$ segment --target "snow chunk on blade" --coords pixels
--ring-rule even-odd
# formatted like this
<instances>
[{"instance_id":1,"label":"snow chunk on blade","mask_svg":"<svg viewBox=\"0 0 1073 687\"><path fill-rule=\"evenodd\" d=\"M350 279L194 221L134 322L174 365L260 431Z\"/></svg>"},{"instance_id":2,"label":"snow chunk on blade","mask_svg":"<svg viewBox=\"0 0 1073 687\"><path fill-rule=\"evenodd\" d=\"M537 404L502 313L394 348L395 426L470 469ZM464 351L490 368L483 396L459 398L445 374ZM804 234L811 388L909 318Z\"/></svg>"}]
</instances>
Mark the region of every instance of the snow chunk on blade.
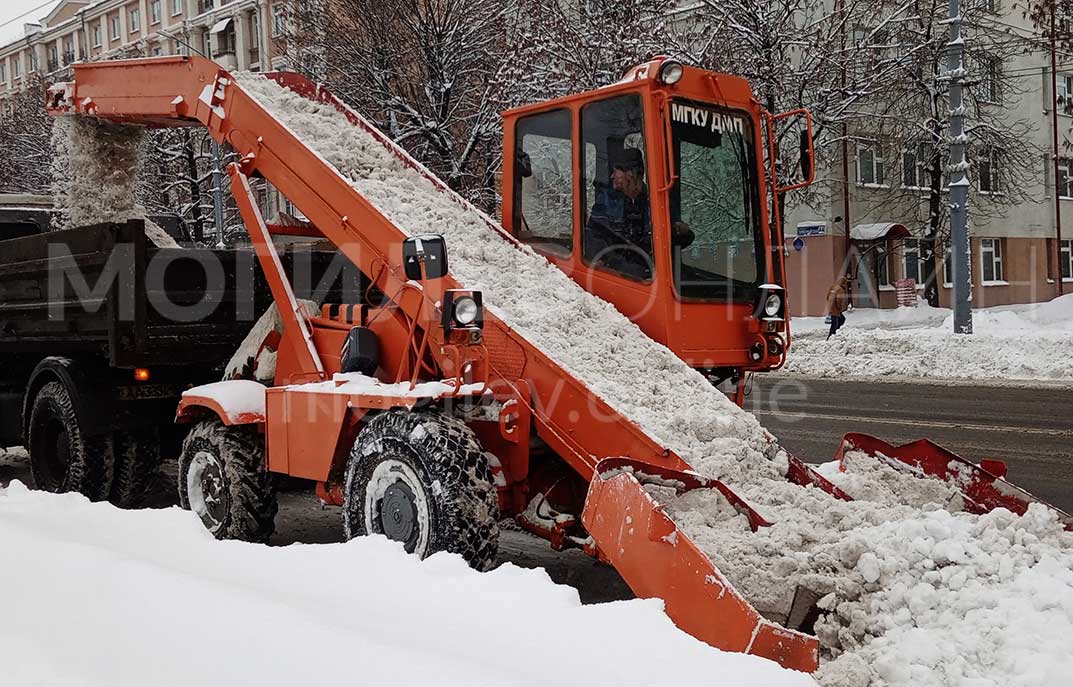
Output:
<instances>
[{"instance_id":1,"label":"snow chunk on blade","mask_svg":"<svg viewBox=\"0 0 1073 687\"><path fill-rule=\"evenodd\" d=\"M344 544L273 547L213 540L193 513L176 509L124 511L71 494L33 493L17 482L0 491L0 533L5 559L20 565L0 565L0 586L10 591L0 618L0 656L6 685L142 687L146 685L248 685L292 687L309 683L311 674L321 683L453 687L574 684L595 687L693 684L708 675L726 685L809 687L812 679L759 658L714 650L675 628L655 600L582 606L574 589L553 584L543 571L521 569L509 564L486 574L473 571L459 555L439 554L423 562L382 537L359 538ZM504 632L504 611L519 620ZM598 658L582 648L598 640ZM534 650L551 659L534 661Z\"/></svg>"}]
</instances>

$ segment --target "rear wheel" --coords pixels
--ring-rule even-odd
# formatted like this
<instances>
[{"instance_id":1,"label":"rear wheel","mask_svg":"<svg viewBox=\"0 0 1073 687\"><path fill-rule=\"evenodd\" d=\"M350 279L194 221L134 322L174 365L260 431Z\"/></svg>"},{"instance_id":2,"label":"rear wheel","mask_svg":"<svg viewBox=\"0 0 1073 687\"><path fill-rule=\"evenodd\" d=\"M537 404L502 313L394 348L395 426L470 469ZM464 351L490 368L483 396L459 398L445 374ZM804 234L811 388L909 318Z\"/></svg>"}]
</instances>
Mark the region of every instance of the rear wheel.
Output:
<instances>
[{"instance_id":1,"label":"rear wheel","mask_svg":"<svg viewBox=\"0 0 1073 687\"><path fill-rule=\"evenodd\" d=\"M441 550L461 554L474 569L486 570L494 563L498 542L498 496L488 462L473 432L461 420L436 412L391 411L377 416L362 430L352 449L346 473L343 515L347 539L370 534L381 534L404 545L405 550L423 558Z\"/></svg>"},{"instance_id":2,"label":"rear wheel","mask_svg":"<svg viewBox=\"0 0 1073 687\"><path fill-rule=\"evenodd\" d=\"M277 510L275 479L265 469L261 437L253 426L227 426L217 419L199 422L189 433L184 443L179 466L178 483L181 506L196 513L210 532L218 539L233 539L263 543L267 542L274 530L274 520Z\"/></svg>"},{"instance_id":3,"label":"rear wheel","mask_svg":"<svg viewBox=\"0 0 1073 687\"><path fill-rule=\"evenodd\" d=\"M29 418L28 441L32 474L36 488L56 493L78 492L95 501L108 499L112 482L111 436L107 435L86 436L79 424L70 393L64 384L58 381L51 381L42 386L34 399Z\"/></svg>"},{"instance_id":4,"label":"rear wheel","mask_svg":"<svg viewBox=\"0 0 1073 687\"><path fill-rule=\"evenodd\" d=\"M116 432L113 437L114 477L109 500L115 505L122 508L136 508L142 504L159 467L160 461L160 437L156 426L151 426Z\"/></svg>"}]
</instances>

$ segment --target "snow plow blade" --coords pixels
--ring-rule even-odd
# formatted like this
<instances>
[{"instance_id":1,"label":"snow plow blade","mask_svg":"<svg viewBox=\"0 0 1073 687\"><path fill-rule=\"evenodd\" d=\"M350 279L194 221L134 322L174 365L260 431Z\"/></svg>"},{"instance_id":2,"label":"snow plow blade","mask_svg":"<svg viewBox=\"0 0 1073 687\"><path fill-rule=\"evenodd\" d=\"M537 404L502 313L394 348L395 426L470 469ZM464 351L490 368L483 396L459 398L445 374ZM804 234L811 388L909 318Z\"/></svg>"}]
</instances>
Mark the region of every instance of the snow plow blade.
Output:
<instances>
[{"instance_id":1,"label":"snow plow blade","mask_svg":"<svg viewBox=\"0 0 1073 687\"><path fill-rule=\"evenodd\" d=\"M909 467L910 471L918 475L938 478L956 487L963 495L965 512L983 514L998 508L1004 508L1022 516L1031 504L1039 504L1057 513L1067 530L1073 531L1073 516L1005 480L1008 468L1003 461L986 460L977 465L927 439L896 446L869 435L858 433L847 433L842 439L836 458L842 466L847 452L858 451L879 460L895 461Z\"/></svg>"},{"instance_id":2,"label":"snow plow blade","mask_svg":"<svg viewBox=\"0 0 1073 687\"><path fill-rule=\"evenodd\" d=\"M674 488L679 494L696 489L715 489L739 511L747 516L753 530L771 525L721 482L697 475L628 459L614 458L600 461L590 486L582 518L602 557L612 564L639 598L662 598L666 613L679 628L718 649L765 657L791 669L812 673L818 666L818 639L780 626L763 618L718 570L713 561L693 543L645 488L645 483Z\"/></svg>"}]
</instances>

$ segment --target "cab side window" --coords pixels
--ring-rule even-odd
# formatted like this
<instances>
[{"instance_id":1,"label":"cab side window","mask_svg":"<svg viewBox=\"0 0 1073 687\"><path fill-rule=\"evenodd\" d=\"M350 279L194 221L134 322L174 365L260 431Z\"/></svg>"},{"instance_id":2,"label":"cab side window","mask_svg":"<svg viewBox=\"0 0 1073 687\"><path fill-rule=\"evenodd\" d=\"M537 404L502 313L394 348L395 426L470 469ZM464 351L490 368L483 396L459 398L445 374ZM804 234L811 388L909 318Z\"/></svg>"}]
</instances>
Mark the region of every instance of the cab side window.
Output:
<instances>
[{"instance_id":1,"label":"cab side window","mask_svg":"<svg viewBox=\"0 0 1073 687\"><path fill-rule=\"evenodd\" d=\"M588 263L638 281L650 281L653 271L652 223L646 165L641 98L636 93L614 97L585 106L581 113L583 170L584 168L582 243L584 260Z\"/></svg>"},{"instance_id":2,"label":"cab side window","mask_svg":"<svg viewBox=\"0 0 1073 687\"><path fill-rule=\"evenodd\" d=\"M573 161L571 113L565 109L524 117L516 125L514 228L518 238L538 249L560 255L570 255L573 247Z\"/></svg>"}]
</instances>

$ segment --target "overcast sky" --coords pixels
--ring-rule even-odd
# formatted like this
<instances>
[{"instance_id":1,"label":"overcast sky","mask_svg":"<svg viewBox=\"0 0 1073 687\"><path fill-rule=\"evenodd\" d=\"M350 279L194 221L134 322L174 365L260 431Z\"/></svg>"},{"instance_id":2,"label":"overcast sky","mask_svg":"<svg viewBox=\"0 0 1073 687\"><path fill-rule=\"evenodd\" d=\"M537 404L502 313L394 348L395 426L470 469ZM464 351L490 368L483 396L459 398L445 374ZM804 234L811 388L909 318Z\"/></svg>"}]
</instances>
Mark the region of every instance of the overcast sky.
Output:
<instances>
[{"instance_id":1,"label":"overcast sky","mask_svg":"<svg viewBox=\"0 0 1073 687\"><path fill-rule=\"evenodd\" d=\"M6 43L17 38L21 35L22 25L29 22L37 22L49 13L54 6L58 4L58 0L0 0L0 44Z\"/></svg>"}]
</instances>

